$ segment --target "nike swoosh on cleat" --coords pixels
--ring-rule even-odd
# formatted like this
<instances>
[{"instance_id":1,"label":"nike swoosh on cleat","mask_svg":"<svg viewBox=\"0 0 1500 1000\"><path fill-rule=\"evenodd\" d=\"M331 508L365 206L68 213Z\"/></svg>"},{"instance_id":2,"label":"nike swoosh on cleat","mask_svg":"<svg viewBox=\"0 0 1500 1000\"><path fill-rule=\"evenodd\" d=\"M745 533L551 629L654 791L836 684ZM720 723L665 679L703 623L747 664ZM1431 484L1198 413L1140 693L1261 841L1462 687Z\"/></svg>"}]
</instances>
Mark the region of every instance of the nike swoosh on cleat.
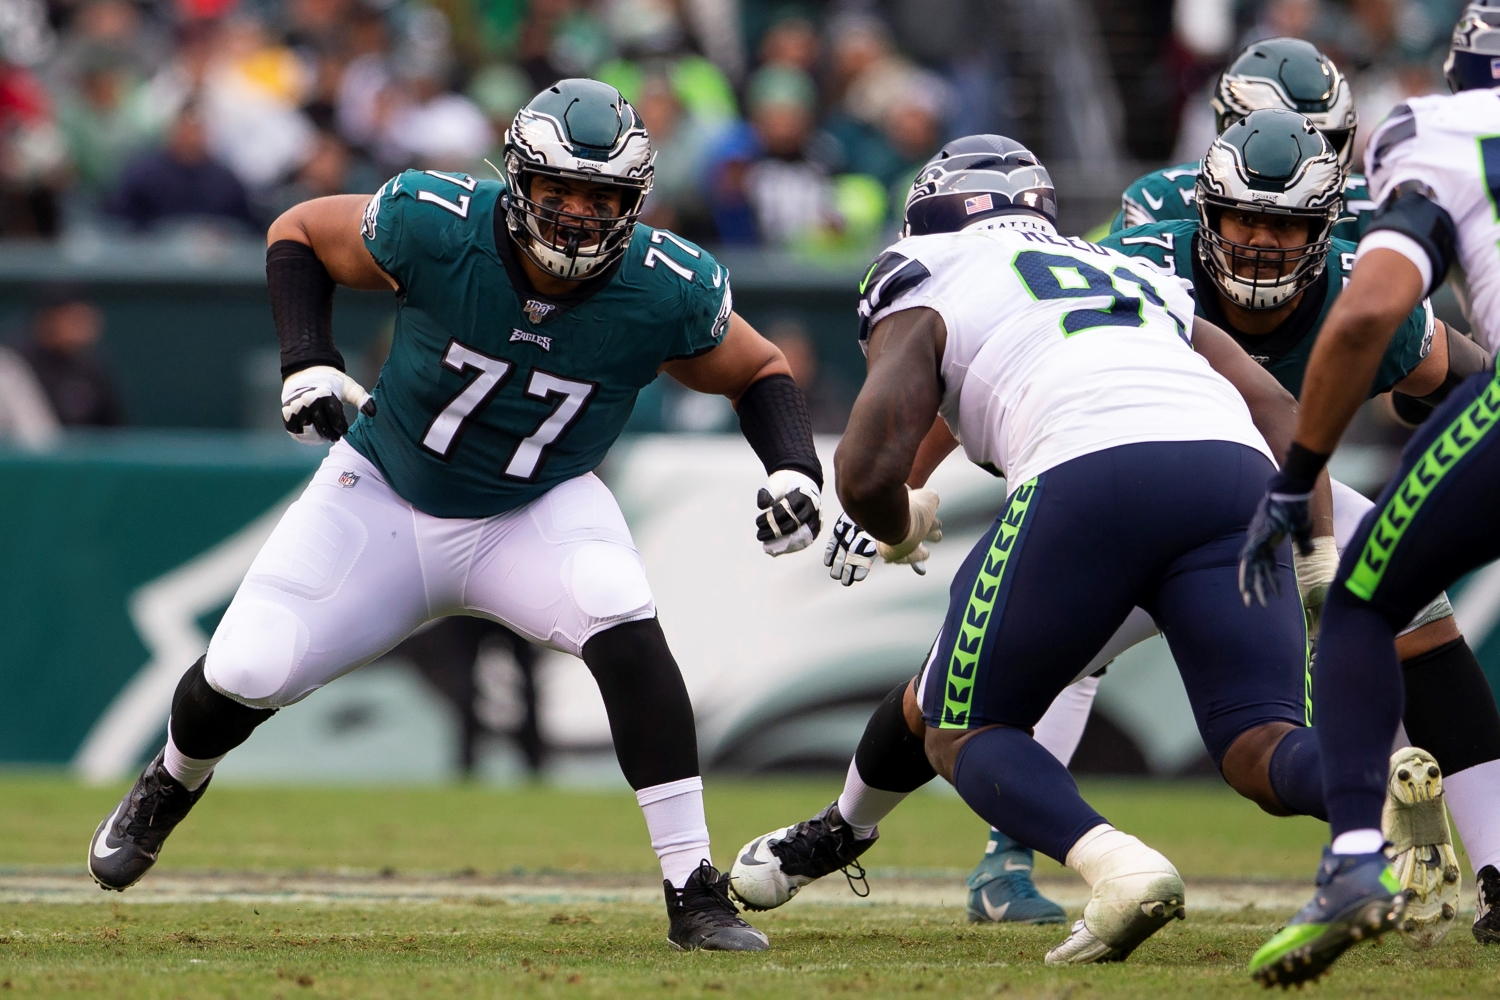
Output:
<instances>
[{"instance_id":1,"label":"nike swoosh on cleat","mask_svg":"<svg viewBox=\"0 0 1500 1000\"><path fill-rule=\"evenodd\" d=\"M96 837L91 847L93 857L103 860L108 858L118 851L122 847L105 847L102 851L100 845L106 841L110 830L118 816L122 802L101 829L100 836Z\"/></svg>"},{"instance_id":2,"label":"nike swoosh on cleat","mask_svg":"<svg viewBox=\"0 0 1500 1000\"><path fill-rule=\"evenodd\" d=\"M1011 902L1007 901L997 907L993 906L985 895L981 893L981 903L986 913L991 920L995 922L1003 922Z\"/></svg>"},{"instance_id":3,"label":"nike swoosh on cleat","mask_svg":"<svg viewBox=\"0 0 1500 1000\"><path fill-rule=\"evenodd\" d=\"M740 858L740 863L748 865L762 865L767 864L770 862L759 860L754 856L760 845L767 838L761 837L750 844Z\"/></svg>"},{"instance_id":4,"label":"nike swoosh on cleat","mask_svg":"<svg viewBox=\"0 0 1500 1000\"><path fill-rule=\"evenodd\" d=\"M1006 859L1003 866L1003 870L1008 871L1026 871L1028 872L1032 870L1032 866L1028 864L1014 862L1012 859Z\"/></svg>"}]
</instances>

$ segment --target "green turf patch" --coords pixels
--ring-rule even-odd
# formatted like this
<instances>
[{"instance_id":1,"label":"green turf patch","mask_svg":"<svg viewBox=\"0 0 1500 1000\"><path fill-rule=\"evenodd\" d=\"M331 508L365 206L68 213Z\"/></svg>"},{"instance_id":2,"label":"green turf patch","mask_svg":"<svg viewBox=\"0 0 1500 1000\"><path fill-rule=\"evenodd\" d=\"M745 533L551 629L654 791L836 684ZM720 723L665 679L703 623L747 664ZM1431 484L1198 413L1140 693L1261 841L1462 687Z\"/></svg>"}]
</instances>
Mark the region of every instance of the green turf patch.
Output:
<instances>
[{"instance_id":1,"label":"green turf patch","mask_svg":"<svg viewBox=\"0 0 1500 1000\"><path fill-rule=\"evenodd\" d=\"M629 903L559 909L534 905L300 906L228 903L207 905L0 905L0 992L7 996L228 997L431 997L522 996L603 997L860 997L929 995L947 997L1125 998L1265 996L1244 972L1250 954L1275 925L1232 917L1194 918L1161 931L1124 964L1053 970L1041 958L1061 936L1061 928L971 927L957 911L902 907L791 906L755 919L771 936L774 950L763 955L679 954L666 945L664 915L655 907ZM1479 997L1500 992L1500 955L1483 951L1465 934L1457 933L1437 950L1417 955L1394 941L1352 950L1317 990L1325 998Z\"/></svg>"},{"instance_id":2,"label":"green turf patch","mask_svg":"<svg viewBox=\"0 0 1500 1000\"><path fill-rule=\"evenodd\" d=\"M394 870L400 872L530 872L647 873L657 870L640 813L631 793L472 786L418 789L266 788L213 787L170 841L157 870ZM1093 781L1082 784L1085 795L1111 822L1165 853L1186 877L1312 877L1327 828L1308 818L1271 818L1218 782ZM0 866L82 866L89 836L122 795L125 787L87 788L57 776L0 775ZM971 870L983 851L988 828L955 796L922 791L912 796L881 827L881 839L864 860L873 868ZM707 812L717 864L730 864L735 850L755 836L810 816L838 795L838 780L739 780L710 777L706 783ZM1038 874L1056 873L1061 867L1039 857Z\"/></svg>"}]
</instances>

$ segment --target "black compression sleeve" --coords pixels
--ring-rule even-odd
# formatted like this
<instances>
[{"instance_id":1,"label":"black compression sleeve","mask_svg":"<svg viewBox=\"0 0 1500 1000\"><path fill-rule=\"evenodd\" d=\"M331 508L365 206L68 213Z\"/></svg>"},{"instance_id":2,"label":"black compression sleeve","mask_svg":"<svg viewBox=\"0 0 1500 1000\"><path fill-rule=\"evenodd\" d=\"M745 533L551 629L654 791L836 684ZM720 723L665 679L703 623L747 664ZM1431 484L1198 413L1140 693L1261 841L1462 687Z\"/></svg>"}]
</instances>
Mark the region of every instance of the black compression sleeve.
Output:
<instances>
[{"instance_id":1,"label":"black compression sleeve","mask_svg":"<svg viewBox=\"0 0 1500 1000\"><path fill-rule=\"evenodd\" d=\"M1365 235L1380 230L1388 230L1404 234L1417 242L1428 256L1432 271L1431 287L1424 291L1430 295L1444 280L1456 257L1456 228L1450 214L1437 203L1433 191L1419 181L1407 181L1396 186L1376 213Z\"/></svg>"},{"instance_id":2,"label":"black compression sleeve","mask_svg":"<svg viewBox=\"0 0 1500 1000\"><path fill-rule=\"evenodd\" d=\"M823 482L822 468L814 447L809 414L804 396L794 380L789 375L777 374L756 380L741 396L737 408L741 431L763 464L768 474L781 469L789 469L804 473L816 482L821 489Z\"/></svg>"},{"instance_id":3,"label":"black compression sleeve","mask_svg":"<svg viewBox=\"0 0 1500 1000\"><path fill-rule=\"evenodd\" d=\"M332 304L335 285L326 268L309 245L291 240L279 240L268 248L266 262L267 279L274 321L281 348L281 370L283 378L296 371L317 365L325 365L344 370L344 360L334 345L332 329Z\"/></svg>"}]
</instances>

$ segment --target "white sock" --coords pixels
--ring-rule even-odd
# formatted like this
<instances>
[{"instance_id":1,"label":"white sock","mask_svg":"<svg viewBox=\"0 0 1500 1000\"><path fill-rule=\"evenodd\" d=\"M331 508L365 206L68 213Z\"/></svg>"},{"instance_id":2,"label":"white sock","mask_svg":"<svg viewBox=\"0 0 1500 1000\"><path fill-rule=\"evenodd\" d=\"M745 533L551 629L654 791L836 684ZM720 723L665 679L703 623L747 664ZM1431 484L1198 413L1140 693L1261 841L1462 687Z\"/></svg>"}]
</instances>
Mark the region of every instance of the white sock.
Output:
<instances>
[{"instance_id":1,"label":"white sock","mask_svg":"<svg viewBox=\"0 0 1500 1000\"><path fill-rule=\"evenodd\" d=\"M1058 694L1034 729L1034 739L1067 767L1080 742L1090 714L1101 678L1092 675L1072 684Z\"/></svg>"},{"instance_id":2,"label":"white sock","mask_svg":"<svg viewBox=\"0 0 1500 1000\"><path fill-rule=\"evenodd\" d=\"M1385 840L1381 830L1372 828L1349 830L1333 840L1331 849L1334 854L1353 855L1369 854L1382 850Z\"/></svg>"},{"instance_id":3,"label":"white sock","mask_svg":"<svg viewBox=\"0 0 1500 1000\"><path fill-rule=\"evenodd\" d=\"M1500 867L1500 760L1492 760L1443 777L1446 800L1460 839L1476 871L1488 864Z\"/></svg>"},{"instance_id":4,"label":"white sock","mask_svg":"<svg viewBox=\"0 0 1500 1000\"><path fill-rule=\"evenodd\" d=\"M676 888L682 888L687 879L703 860L711 860L710 843L703 803L701 775L639 789L636 796L645 818L653 849L659 858L664 878Z\"/></svg>"},{"instance_id":5,"label":"white sock","mask_svg":"<svg viewBox=\"0 0 1500 1000\"><path fill-rule=\"evenodd\" d=\"M1065 859L1066 865L1079 874L1091 888L1103 878L1118 874L1121 870L1138 873L1151 871L1176 872L1175 868L1168 859L1133 836L1118 830L1106 822L1087 831L1070 849Z\"/></svg>"},{"instance_id":6,"label":"white sock","mask_svg":"<svg viewBox=\"0 0 1500 1000\"><path fill-rule=\"evenodd\" d=\"M911 793L886 791L867 786L859 773L855 761L851 760L843 790L838 800L838 809L845 822L855 837L862 840L867 839L875 833L879 822L893 811Z\"/></svg>"},{"instance_id":7,"label":"white sock","mask_svg":"<svg viewBox=\"0 0 1500 1000\"><path fill-rule=\"evenodd\" d=\"M198 759L187 757L176 746L171 735L169 720L167 741L164 754L164 766L168 773L190 791L195 791L208 779L217 764L223 759L225 755L207 759Z\"/></svg>"}]
</instances>

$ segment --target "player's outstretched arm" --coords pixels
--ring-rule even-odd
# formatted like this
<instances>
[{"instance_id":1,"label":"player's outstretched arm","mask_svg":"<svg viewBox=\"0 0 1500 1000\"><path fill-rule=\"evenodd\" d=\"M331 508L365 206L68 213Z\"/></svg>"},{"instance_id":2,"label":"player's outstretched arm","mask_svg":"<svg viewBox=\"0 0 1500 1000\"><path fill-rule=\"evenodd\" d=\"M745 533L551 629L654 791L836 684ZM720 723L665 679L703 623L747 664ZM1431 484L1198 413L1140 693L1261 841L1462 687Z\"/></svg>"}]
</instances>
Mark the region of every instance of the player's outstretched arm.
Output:
<instances>
[{"instance_id":1,"label":"player's outstretched arm","mask_svg":"<svg viewBox=\"0 0 1500 1000\"><path fill-rule=\"evenodd\" d=\"M396 287L367 251L359 230L368 197L355 195L317 199L292 207L274 222L267 234L267 277L273 317L281 347L281 366L283 378L282 409L285 428L296 440L313 445L339 440L348 429L343 407L346 402L373 417L376 403L364 389L344 372L344 361L334 344L332 328L332 301L335 283L372 291Z\"/></svg>"},{"instance_id":2,"label":"player's outstretched arm","mask_svg":"<svg viewBox=\"0 0 1500 1000\"><path fill-rule=\"evenodd\" d=\"M335 195L302 202L289 209L274 221L267 234L268 249L284 240L308 245L335 283L356 289L378 291L396 288L396 283L376 262L367 249L361 231L363 216L370 199L369 195Z\"/></svg>"},{"instance_id":3,"label":"player's outstretched arm","mask_svg":"<svg viewBox=\"0 0 1500 1000\"><path fill-rule=\"evenodd\" d=\"M1330 456L1354 415L1366 399L1386 349L1398 327L1422 299L1426 289L1419 269L1405 255L1390 249L1376 248L1361 256L1352 271L1349 283L1333 306L1319 334L1304 377L1295 444L1318 456Z\"/></svg>"},{"instance_id":4,"label":"player's outstretched arm","mask_svg":"<svg viewBox=\"0 0 1500 1000\"><path fill-rule=\"evenodd\" d=\"M813 442L810 419L805 400L780 349L766 340L736 313L731 313L723 340L710 351L697 357L667 363L662 369L690 389L727 396L738 412L742 431L769 474L765 486L758 491L757 537L768 554L777 556L801 550L811 544L821 530L822 469Z\"/></svg>"},{"instance_id":5,"label":"player's outstretched arm","mask_svg":"<svg viewBox=\"0 0 1500 1000\"><path fill-rule=\"evenodd\" d=\"M849 516L882 543L881 555L889 562L898 561L916 550L936 528L936 496L925 490L910 491L907 484L920 449L933 427L941 397L939 363L946 340L946 326L936 310L917 308L900 311L880 321L870 334L866 377L835 456L838 496Z\"/></svg>"}]
</instances>

